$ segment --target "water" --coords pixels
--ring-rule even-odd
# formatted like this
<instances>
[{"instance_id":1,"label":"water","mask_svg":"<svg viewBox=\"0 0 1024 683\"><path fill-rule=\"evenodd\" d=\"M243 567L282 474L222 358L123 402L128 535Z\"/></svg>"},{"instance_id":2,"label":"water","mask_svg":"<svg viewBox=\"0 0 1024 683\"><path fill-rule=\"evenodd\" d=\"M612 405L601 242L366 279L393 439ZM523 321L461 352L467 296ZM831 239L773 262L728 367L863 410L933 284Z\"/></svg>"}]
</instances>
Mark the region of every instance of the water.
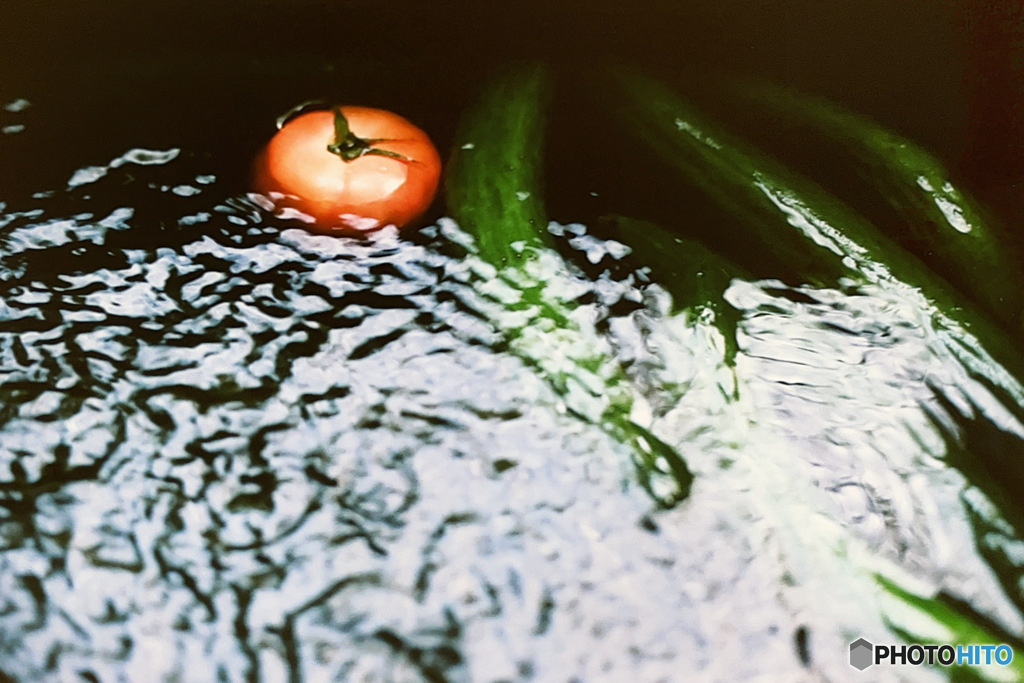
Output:
<instances>
[{"instance_id":1,"label":"water","mask_svg":"<svg viewBox=\"0 0 1024 683\"><path fill-rule=\"evenodd\" d=\"M515 289L472 255L472 240L439 211L415 234L380 233L367 242L315 236L268 218L244 193L244 160L266 132L237 122L267 120L337 78L336 64L298 59L306 76L294 80L289 62L220 61L216 77L200 78L204 60L172 60L116 70L120 81L80 83L81 102L28 83L4 100L2 143L11 151L0 225L0 679L130 681L846 680L848 643L858 637L887 643L899 627L943 638L942 628L877 588L876 573L929 597L942 590L1012 635L1024 630L1013 488L992 465L1019 452L1024 426L996 371L981 354L975 368L918 296L895 287L794 288L773 280L732 283L726 299L741 312L735 367L726 364L723 335L708 312L674 312L668 295L638 272L620 244L599 239L581 225L551 225L570 264L552 251L534 264L549 296L571 308L573 325L515 342L508 332L523 324ZM593 422L595 394L613 372L623 372L635 419L681 451L696 478L690 498L674 508L660 509L637 481L629 450ZM161 117L146 118L167 91L194 91ZM408 95L421 115L458 87L429 96ZM74 141L40 165L64 125ZM255 89L248 102L233 101L227 82ZM942 681L942 671L914 671Z\"/></svg>"},{"instance_id":2,"label":"water","mask_svg":"<svg viewBox=\"0 0 1024 683\"><path fill-rule=\"evenodd\" d=\"M181 150L134 150L76 172L37 209L5 215L2 356L4 401L0 575L4 674L17 680L591 680L677 680L689 673L715 679L732 676L842 677L846 637L886 632L869 572L904 572L961 597L1016 632L1022 619L976 550L962 495L969 485L942 461L947 447L931 416L944 413L931 387L979 404L1005 430L1023 429L921 323L921 310L891 291L794 291L774 282L734 283L727 296L743 313L735 372L724 364L721 334L707 319L671 313L667 296L633 272L589 278L550 261L546 277L563 298L579 301L580 340L628 366L657 434L679 446L698 478L691 499L674 510L657 510L635 481L624 446L563 410L567 399L504 346L502 301L455 225L445 219L411 239L386 232L364 243L278 228L243 196L224 198L213 174L199 173ZM106 204L157 190L185 209L164 245L141 247L135 210ZM583 260L612 264L622 249L582 235L560 228ZM44 207L60 198L103 210L60 217ZM90 266L55 272L68 258Z\"/></svg>"}]
</instances>

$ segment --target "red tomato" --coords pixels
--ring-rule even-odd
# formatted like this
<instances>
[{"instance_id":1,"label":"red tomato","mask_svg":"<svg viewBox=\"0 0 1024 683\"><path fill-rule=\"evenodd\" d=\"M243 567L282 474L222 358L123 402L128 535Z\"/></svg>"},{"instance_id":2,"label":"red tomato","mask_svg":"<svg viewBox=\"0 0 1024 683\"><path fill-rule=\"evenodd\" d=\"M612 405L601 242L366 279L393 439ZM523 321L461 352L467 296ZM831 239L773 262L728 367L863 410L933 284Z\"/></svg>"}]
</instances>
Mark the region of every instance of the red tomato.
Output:
<instances>
[{"instance_id":1,"label":"red tomato","mask_svg":"<svg viewBox=\"0 0 1024 683\"><path fill-rule=\"evenodd\" d=\"M404 118L388 111L364 107L344 106L328 111L311 111L289 120L273 137L257 157L253 171L254 189L271 200L279 215L304 220L320 231L329 233L373 230L387 225L404 226L420 217L430 205L436 192L441 169L440 157L426 134Z\"/></svg>"}]
</instances>

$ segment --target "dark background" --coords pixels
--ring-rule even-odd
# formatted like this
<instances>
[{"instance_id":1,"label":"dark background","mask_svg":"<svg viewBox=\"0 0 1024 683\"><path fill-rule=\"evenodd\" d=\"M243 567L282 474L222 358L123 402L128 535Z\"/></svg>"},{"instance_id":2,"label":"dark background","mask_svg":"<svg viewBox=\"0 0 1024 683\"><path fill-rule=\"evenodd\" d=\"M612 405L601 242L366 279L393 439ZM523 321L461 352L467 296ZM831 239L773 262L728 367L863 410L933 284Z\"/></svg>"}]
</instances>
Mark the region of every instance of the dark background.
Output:
<instances>
[{"instance_id":1,"label":"dark background","mask_svg":"<svg viewBox=\"0 0 1024 683\"><path fill-rule=\"evenodd\" d=\"M49 2L8 0L0 5L0 100L23 97L49 106L45 143L33 142L27 160L11 149L0 162L0 179L9 189L49 180L39 167L59 165L61 177L100 151L93 148L111 131L149 131L152 145L196 131L218 130L226 152L242 153L268 132L251 124L305 97L337 94L405 112L444 144L461 107L486 69L512 57L539 56L572 66L606 58L629 60L667 75L724 72L764 75L846 103L933 149L978 192L1009 214L1015 207L1016 181L1024 169L1017 110L1020 97L1020 13L1016 3L976 3L927 0L845 2L704 0L697 2L578 2L527 0L512 4L462 1L429 3L392 0L165 2ZM8 149L30 143L0 140ZM252 77L252 62L260 63L260 78Z\"/></svg>"}]
</instances>

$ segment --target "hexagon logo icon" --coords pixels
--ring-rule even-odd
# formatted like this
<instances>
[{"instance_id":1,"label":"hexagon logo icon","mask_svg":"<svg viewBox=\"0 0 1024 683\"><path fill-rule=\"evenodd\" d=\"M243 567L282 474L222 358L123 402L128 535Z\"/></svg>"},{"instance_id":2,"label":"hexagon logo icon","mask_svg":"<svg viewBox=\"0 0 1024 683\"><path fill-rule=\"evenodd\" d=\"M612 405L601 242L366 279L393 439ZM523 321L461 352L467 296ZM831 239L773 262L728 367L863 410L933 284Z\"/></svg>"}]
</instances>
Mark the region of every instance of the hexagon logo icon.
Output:
<instances>
[{"instance_id":1,"label":"hexagon logo icon","mask_svg":"<svg viewBox=\"0 0 1024 683\"><path fill-rule=\"evenodd\" d=\"M873 644L863 638L862 637L850 644L850 664L861 672L873 664Z\"/></svg>"}]
</instances>

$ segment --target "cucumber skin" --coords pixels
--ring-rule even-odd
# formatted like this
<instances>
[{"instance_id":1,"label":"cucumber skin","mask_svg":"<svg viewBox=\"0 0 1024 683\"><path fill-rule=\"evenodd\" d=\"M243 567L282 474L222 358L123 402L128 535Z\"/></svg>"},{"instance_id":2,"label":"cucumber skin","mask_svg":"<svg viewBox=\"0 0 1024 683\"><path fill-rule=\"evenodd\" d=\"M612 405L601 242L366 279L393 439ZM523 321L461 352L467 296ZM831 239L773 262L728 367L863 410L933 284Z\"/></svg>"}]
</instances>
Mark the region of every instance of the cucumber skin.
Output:
<instances>
[{"instance_id":1,"label":"cucumber skin","mask_svg":"<svg viewBox=\"0 0 1024 683\"><path fill-rule=\"evenodd\" d=\"M768 83L743 80L728 84L725 89L748 105L764 109L824 138L846 157L843 162L851 163L856 174L877 193L898 216L905 218L900 228L907 233L893 236L904 246L927 255L927 259L955 286L969 295L1009 328L1015 329L1020 325L1024 298L1024 270L1018 257L990 228L983 214L967 194L954 185L945 166L930 153L912 141L881 126L866 117L819 98Z\"/></svg>"},{"instance_id":2,"label":"cucumber skin","mask_svg":"<svg viewBox=\"0 0 1024 683\"><path fill-rule=\"evenodd\" d=\"M553 247L553 237L548 230L542 194L543 144L547 105L551 96L550 76L544 64L517 63L503 69L490 81L460 123L445 182L445 195L449 210L458 224L475 238L478 256L498 268L498 277L505 277L521 288L523 300L509 306L535 310L531 325L544 319L558 327L573 327L562 301L549 301L544 282L535 280L524 266L534 251ZM631 400L618 387L628 382L620 367L615 369L605 388L612 400L596 422L568 408L569 412L586 421L594 422L607 434L628 448L640 483L658 507L671 508L688 498L694 477L680 453L631 419ZM545 363L515 343L522 330L506 330L510 350L539 371L557 393L565 394L564 378L545 369ZM675 484L672 491L660 492L655 480L668 478Z\"/></svg>"},{"instance_id":3,"label":"cucumber skin","mask_svg":"<svg viewBox=\"0 0 1024 683\"><path fill-rule=\"evenodd\" d=\"M454 218L462 228L475 237L481 258L498 267L518 264L530 254L528 248L552 244L543 202L543 142L547 106L551 96L551 78L546 67L538 63L517 63L504 68L489 82L475 104L463 117L458 128L444 185L447 204Z\"/></svg>"},{"instance_id":4,"label":"cucumber skin","mask_svg":"<svg viewBox=\"0 0 1024 683\"><path fill-rule=\"evenodd\" d=\"M672 295L674 309L694 312L709 308L714 314L714 324L722 334L725 342L725 362L733 367L738 349L736 331L742 315L724 299L724 293L735 279L752 280L753 276L743 268L694 239L681 236L657 224L625 216L610 216L603 221L618 241L628 245L637 259L650 273L650 277Z\"/></svg>"},{"instance_id":5,"label":"cucumber skin","mask_svg":"<svg viewBox=\"0 0 1024 683\"><path fill-rule=\"evenodd\" d=\"M703 189L717 204L746 221L746 233L735 239L774 251L804 283L834 288L841 280L865 283L901 283L921 292L937 310L936 325L951 329L959 343L950 347L973 372L984 372L989 380L1007 390L1017 403L1024 405L1024 392L1019 383L1024 374L1024 360L1004 330L914 256L897 246L857 213L807 179L801 177L708 123L694 107L666 85L632 69L612 68L599 77L599 96L630 132L683 181ZM1006 369L992 367L977 347L977 343Z\"/></svg>"}]
</instances>

